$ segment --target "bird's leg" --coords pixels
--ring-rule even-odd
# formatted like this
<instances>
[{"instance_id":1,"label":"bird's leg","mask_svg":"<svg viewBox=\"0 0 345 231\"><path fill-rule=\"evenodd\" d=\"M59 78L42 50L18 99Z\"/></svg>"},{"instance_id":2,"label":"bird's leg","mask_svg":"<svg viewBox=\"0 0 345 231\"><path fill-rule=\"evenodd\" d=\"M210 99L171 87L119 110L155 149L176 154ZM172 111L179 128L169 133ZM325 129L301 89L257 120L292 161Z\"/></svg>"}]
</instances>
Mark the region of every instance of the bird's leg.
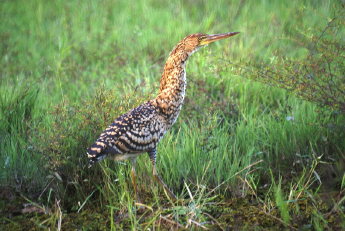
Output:
<instances>
[{"instance_id":1,"label":"bird's leg","mask_svg":"<svg viewBox=\"0 0 345 231\"><path fill-rule=\"evenodd\" d=\"M156 167L156 149L153 149L148 153L150 157L152 163L153 169L153 176L156 181L162 186L165 191L169 196L172 200L176 201L177 199L175 195L173 193L163 181L159 175L158 175Z\"/></svg>"},{"instance_id":2,"label":"bird's leg","mask_svg":"<svg viewBox=\"0 0 345 231\"><path fill-rule=\"evenodd\" d=\"M168 194L171 199L175 201L176 200L177 200L176 196L174 194L163 181L159 175L158 175L155 164L153 167L153 175L155 179L163 188Z\"/></svg>"},{"instance_id":3,"label":"bird's leg","mask_svg":"<svg viewBox=\"0 0 345 231\"><path fill-rule=\"evenodd\" d=\"M136 169L135 171L136 163L136 158L132 158L131 161L132 165L131 172L131 177L132 183L135 193L136 198L136 202L139 202L140 204L140 198L137 190L136 177Z\"/></svg>"}]
</instances>

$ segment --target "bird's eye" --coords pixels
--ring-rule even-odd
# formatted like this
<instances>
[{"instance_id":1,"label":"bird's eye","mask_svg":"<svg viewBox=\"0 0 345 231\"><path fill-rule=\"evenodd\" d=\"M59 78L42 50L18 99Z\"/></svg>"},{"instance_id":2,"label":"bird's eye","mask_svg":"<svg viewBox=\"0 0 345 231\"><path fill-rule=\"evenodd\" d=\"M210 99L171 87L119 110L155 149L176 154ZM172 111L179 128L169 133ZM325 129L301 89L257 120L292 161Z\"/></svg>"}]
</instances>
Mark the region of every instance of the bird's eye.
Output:
<instances>
[{"instance_id":1,"label":"bird's eye","mask_svg":"<svg viewBox=\"0 0 345 231\"><path fill-rule=\"evenodd\" d=\"M198 39L199 42L201 42L208 37L205 35L202 36L201 35Z\"/></svg>"}]
</instances>

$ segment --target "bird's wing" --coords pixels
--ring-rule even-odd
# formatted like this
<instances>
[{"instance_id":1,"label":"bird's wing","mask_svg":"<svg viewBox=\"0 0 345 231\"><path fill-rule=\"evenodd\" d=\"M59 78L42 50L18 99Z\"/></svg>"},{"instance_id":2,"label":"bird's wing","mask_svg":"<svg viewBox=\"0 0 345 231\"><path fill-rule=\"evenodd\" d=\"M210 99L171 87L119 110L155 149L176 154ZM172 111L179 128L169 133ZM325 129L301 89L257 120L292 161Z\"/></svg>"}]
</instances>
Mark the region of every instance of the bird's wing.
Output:
<instances>
[{"instance_id":1,"label":"bird's wing","mask_svg":"<svg viewBox=\"0 0 345 231\"><path fill-rule=\"evenodd\" d=\"M104 158L109 154L115 154L138 153L146 152L155 148L158 141L164 134L166 130L164 119L159 114L154 106L147 102L119 117L104 131L93 145L87 151L90 162L96 162Z\"/></svg>"}]
</instances>

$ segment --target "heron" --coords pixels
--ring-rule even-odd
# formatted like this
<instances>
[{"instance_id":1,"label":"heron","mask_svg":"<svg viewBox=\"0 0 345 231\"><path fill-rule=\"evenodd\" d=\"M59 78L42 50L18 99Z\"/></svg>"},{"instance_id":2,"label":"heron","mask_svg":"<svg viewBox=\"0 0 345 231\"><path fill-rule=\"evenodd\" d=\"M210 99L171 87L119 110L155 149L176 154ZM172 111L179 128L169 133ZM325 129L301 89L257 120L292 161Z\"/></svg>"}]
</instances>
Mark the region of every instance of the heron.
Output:
<instances>
[{"instance_id":1,"label":"heron","mask_svg":"<svg viewBox=\"0 0 345 231\"><path fill-rule=\"evenodd\" d=\"M91 147L87 149L87 155L89 159L90 166L99 161L108 158L118 161L130 159L132 163L131 174L131 178L137 201L139 201L139 196L136 181L136 159L140 154L147 153L152 163L152 171L154 179L162 186L171 199L176 199L176 197L159 175L156 168L157 144L176 121L178 117L185 99L186 89L186 63L189 57L199 49L213 42L233 36L240 32L229 32L218 34L206 34L200 33L192 34L184 38L174 47L166 61L160 81L160 86L158 95L153 99L146 102L131 110L115 119L113 123L102 132L99 137Z\"/></svg>"}]
</instances>

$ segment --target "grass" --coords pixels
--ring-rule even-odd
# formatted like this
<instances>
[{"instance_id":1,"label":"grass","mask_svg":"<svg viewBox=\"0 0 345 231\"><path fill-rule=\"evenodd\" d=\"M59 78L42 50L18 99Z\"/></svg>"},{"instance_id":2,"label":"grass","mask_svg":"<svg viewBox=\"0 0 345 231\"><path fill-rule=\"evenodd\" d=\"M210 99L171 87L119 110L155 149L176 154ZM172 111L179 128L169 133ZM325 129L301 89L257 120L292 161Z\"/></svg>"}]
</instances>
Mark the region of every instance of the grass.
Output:
<instances>
[{"instance_id":1,"label":"grass","mask_svg":"<svg viewBox=\"0 0 345 231\"><path fill-rule=\"evenodd\" d=\"M130 2L126 1L45 1L41 0L23 1L17 0L0 2L0 53L0 129L1 205L2 209L0 226L9 229L80 229L84 230L107 229L166 229L170 228L203 229L258 229L277 228L321 230L344 227L344 164L344 116L299 99L285 91L248 80L234 74L231 63L259 59L273 60L280 53L297 60L305 57L308 51L294 42L297 36L315 36L340 9L342 4L332 1L263 1L259 2L233 1L193 1L163 2L155 0ZM242 31L236 37L213 44L193 55L187 66L188 85L186 101L178 121L158 146L158 172L181 200L175 203L169 201L162 190L155 185L151 178L151 166L147 154L139 157L137 170L139 187L144 203L144 212L137 211L129 176L130 164L107 161L88 170L85 150L112 120L126 111L155 96L159 85L159 76L169 51L183 37L194 32L219 33L229 31ZM28 203L48 207L47 214L22 214L9 219L27 201L22 198L31 198ZM15 208L7 206L9 200Z\"/></svg>"}]
</instances>

